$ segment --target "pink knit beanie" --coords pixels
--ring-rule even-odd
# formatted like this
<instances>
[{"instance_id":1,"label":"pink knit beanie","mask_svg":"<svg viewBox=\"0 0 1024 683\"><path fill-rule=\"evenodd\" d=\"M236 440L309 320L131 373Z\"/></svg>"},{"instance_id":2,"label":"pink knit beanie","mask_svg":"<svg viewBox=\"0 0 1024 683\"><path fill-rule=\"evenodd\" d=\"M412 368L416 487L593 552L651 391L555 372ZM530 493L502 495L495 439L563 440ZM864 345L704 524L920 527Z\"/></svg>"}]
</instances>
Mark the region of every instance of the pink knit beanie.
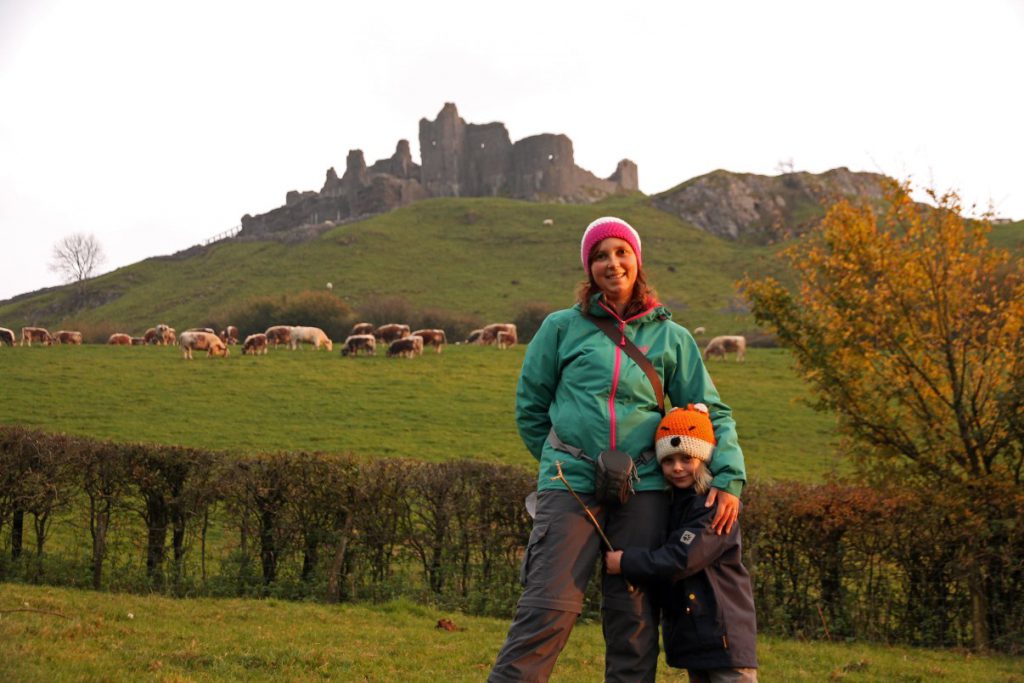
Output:
<instances>
[{"instance_id":1,"label":"pink knit beanie","mask_svg":"<svg viewBox=\"0 0 1024 683\"><path fill-rule=\"evenodd\" d=\"M601 217L589 224L584 233L581 242L581 259L585 272L589 274L590 268L589 258L591 252L595 245L607 238L612 237L622 239L629 243L635 253L638 267L642 266L641 251L641 240L636 230L625 221L615 217Z\"/></svg>"}]
</instances>

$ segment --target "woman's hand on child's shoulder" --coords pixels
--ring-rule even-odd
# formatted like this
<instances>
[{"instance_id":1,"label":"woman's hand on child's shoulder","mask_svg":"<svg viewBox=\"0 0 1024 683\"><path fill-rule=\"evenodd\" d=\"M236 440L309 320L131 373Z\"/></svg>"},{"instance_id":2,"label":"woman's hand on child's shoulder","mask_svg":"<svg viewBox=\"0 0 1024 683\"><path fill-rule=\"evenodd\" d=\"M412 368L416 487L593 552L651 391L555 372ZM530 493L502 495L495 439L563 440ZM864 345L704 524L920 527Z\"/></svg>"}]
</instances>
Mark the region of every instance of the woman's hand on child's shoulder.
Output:
<instances>
[{"instance_id":1,"label":"woman's hand on child's shoulder","mask_svg":"<svg viewBox=\"0 0 1024 683\"><path fill-rule=\"evenodd\" d=\"M711 488L705 503L706 507L711 507L717 503L718 507L711 527L717 534L730 533L733 525L738 518L740 506L739 497L722 490Z\"/></svg>"}]
</instances>

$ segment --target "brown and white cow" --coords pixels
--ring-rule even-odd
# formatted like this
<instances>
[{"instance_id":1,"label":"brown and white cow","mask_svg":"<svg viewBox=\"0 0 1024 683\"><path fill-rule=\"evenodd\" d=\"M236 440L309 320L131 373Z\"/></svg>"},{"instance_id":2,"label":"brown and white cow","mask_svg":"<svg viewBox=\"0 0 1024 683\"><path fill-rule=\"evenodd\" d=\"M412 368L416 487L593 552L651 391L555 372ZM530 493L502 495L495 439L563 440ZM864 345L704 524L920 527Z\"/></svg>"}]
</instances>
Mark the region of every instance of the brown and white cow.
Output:
<instances>
[{"instance_id":1,"label":"brown and white cow","mask_svg":"<svg viewBox=\"0 0 1024 683\"><path fill-rule=\"evenodd\" d=\"M746 346L746 341L745 337L738 335L727 335L725 336L717 336L711 339L705 348L703 355L705 360L709 359L712 355L719 356L724 360L726 359L726 354L730 352L736 352L736 361L743 361L745 356Z\"/></svg>"},{"instance_id":2,"label":"brown and white cow","mask_svg":"<svg viewBox=\"0 0 1024 683\"><path fill-rule=\"evenodd\" d=\"M391 343L388 349L387 358L399 356L407 358L411 358L421 355L423 350L423 341L422 337L412 335L399 339Z\"/></svg>"},{"instance_id":3,"label":"brown and white cow","mask_svg":"<svg viewBox=\"0 0 1024 683\"><path fill-rule=\"evenodd\" d=\"M23 327L21 330L21 345L24 346L26 345L31 346L33 341L41 343L49 347L52 343L52 337L48 331L44 328L38 327Z\"/></svg>"},{"instance_id":4,"label":"brown and white cow","mask_svg":"<svg viewBox=\"0 0 1024 683\"><path fill-rule=\"evenodd\" d=\"M226 343L224 344L234 345L238 344L238 339L239 333L238 328L232 325L229 325L219 333L220 339Z\"/></svg>"},{"instance_id":5,"label":"brown and white cow","mask_svg":"<svg viewBox=\"0 0 1024 683\"><path fill-rule=\"evenodd\" d=\"M272 344L275 348L279 345L289 345L291 341L291 333L292 327L284 325L276 325L268 328L265 332L267 338L268 344Z\"/></svg>"},{"instance_id":6,"label":"brown and white cow","mask_svg":"<svg viewBox=\"0 0 1024 683\"><path fill-rule=\"evenodd\" d=\"M12 347L15 346L16 340L15 335L13 331L7 328L0 327L0 346L5 344Z\"/></svg>"},{"instance_id":7,"label":"brown and white cow","mask_svg":"<svg viewBox=\"0 0 1024 683\"><path fill-rule=\"evenodd\" d=\"M164 345L174 345L177 343L177 339L176 330L171 327L167 327L163 334L163 341ZM157 327L158 331L160 330L160 326Z\"/></svg>"},{"instance_id":8,"label":"brown and white cow","mask_svg":"<svg viewBox=\"0 0 1024 683\"><path fill-rule=\"evenodd\" d=\"M517 334L515 328L510 331L504 330L500 330L497 332L495 341L498 349L506 349L518 343Z\"/></svg>"},{"instance_id":9,"label":"brown and white cow","mask_svg":"<svg viewBox=\"0 0 1024 683\"><path fill-rule=\"evenodd\" d=\"M390 344L397 340L410 336L410 326L403 324L390 323L380 326L375 330L374 334L378 341L388 344Z\"/></svg>"},{"instance_id":10,"label":"brown and white cow","mask_svg":"<svg viewBox=\"0 0 1024 683\"><path fill-rule=\"evenodd\" d=\"M375 327L372 323L364 322L353 325L350 335L363 335L368 334L373 335L375 331Z\"/></svg>"},{"instance_id":11,"label":"brown and white cow","mask_svg":"<svg viewBox=\"0 0 1024 683\"><path fill-rule=\"evenodd\" d=\"M322 329L316 327L300 326L294 326L291 331L291 337L290 348L293 350L297 349L300 344L310 344L318 351L322 346L329 351L333 351L333 342Z\"/></svg>"},{"instance_id":12,"label":"brown and white cow","mask_svg":"<svg viewBox=\"0 0 1024 683\"><path fill-rule=\"evenodd\" d=\"M436 349L436 353L441 353L443 347L447 342L445 331L442 329L422 329L412 332L411 336L420 336L423 340L424 346L432 346Z\"/></svg>"},{"instance_id":13,"label":"brown and white cow","mask_svg":"<svg viewBox=\"0 0 1024 683\"><path fill-rule=\"evenodd\" d=\"M208 327L202 328L190 328L185 331L190 332L203 332L211 334L216 334L214 330Z\"/></svg>"},{"instance_id":14,"label":"brown and white cow","mask_svg":"<svg viewBox=\"0 0 1024 683\"><path fill-rule=\"evenodd\" d=\"M148 345L157 345L162 344L163 340L155 327L153 327L146 330L143 336L144 341Z\"/></svg>"},{"instance_id":15,"label":"brown and white cow","mask_svg":"<svg viewBox=\"0 0 1024 683\"><path fill-rule=\"evenodd\" d=\"M356 334L347 336L340 354L343 356L357 356L361 351L368 355L375 355L376 345L376 339L373 334Z\"/></svg>"},{"instance_id":16,"label":"brown and white cow","mask_svg":"<svg viewBox=\"0 0 1024 683\"><path fill-rule=\"evenodd\" d=\"M124 333L115 333L110 335L107 342L108 345L123 345L127 346L132 344L132 339L131 335Z\"/></svg>"},{"instance_id":17,"label":"brown and white cow","mask_svg":"<svg viewBox=\"0 0 1024 683\"><path fill-rule=\"evenodd\" d=\"M481 341L483 329L476 329L471 331L464 342L466 344L478 344L482 343Z\"/></svg>"},{"instance_id":18,"label":"brown and white cow","mask_svg":"<svg viewBox=\"0 0 1024 683\"><path fill-rule=\"evenodd\" d=\"M484 326L478 343L485 344L494 344L497 340L497 336L499 332L511 333L515 338L517 335L517 329L515 324L509 323L495 323Z\"/></svg>"},{"instance_id":19,"label":"brown and white cow","mask_svg":"<svg viewBox=\"0 0 1024 683\"><path fill-rule=\"evenodd\" d=\"M244 341L242 351L243 355L254 355L266 354L268 350L267 336L262 333L255 333L247 336Z\"/></svg>"},{"instance_id":20,"label":"brown and white cow","mask_svg":"<svg viewBox=\"0 0 1024 683\"><path fill-rule=\"evenodd\" d=\"M83 342L83 337L81 332L77 331L60 330L54 335L53 340L55 344L81 345Z\"/></svg>"},{"instance_id":21,"label":"brown and white cow","mask_svg":"<svg viewBox=\"0 0 1024 683\"><path fill-rule=\"evenodd\" d=\"M147 344L147 343L144 337L131 337L131 345L136 346L142 346Z\"/></svg>"},{"instance_id":22,"label":"brown and white cow","mask_svg":"<svg viewBox=\"0 0 1024 683\"><path fill-rule=\"evenodd\" d=\"M216 334L207 332L190 330L183 333L178 340L183 353L183 358L191 360L193 357L192 352L206 350L208 357L227 357L230 352L226 345Z\"/></svg>"}]
</instances>

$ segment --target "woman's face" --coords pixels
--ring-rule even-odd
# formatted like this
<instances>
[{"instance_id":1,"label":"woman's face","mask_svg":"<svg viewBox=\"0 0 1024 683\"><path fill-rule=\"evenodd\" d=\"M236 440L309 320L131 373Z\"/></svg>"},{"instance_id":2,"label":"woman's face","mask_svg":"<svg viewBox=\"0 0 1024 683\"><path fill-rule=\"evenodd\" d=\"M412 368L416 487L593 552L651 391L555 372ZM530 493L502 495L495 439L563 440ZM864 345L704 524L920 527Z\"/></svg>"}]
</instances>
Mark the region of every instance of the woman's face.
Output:
<instances>
[{"instance_id":1,"label":"woman's face","mask_svg":"<svg viewBox=\"0 0 1024 683\"><path fill-rule=\"evenodd\" d=\"M609 237L598 243L590 260L590 273L597 286L610 302L627 302L632 294L638 271L636 255L627 241L614 237Z\"/></svg>"}]
</instances>

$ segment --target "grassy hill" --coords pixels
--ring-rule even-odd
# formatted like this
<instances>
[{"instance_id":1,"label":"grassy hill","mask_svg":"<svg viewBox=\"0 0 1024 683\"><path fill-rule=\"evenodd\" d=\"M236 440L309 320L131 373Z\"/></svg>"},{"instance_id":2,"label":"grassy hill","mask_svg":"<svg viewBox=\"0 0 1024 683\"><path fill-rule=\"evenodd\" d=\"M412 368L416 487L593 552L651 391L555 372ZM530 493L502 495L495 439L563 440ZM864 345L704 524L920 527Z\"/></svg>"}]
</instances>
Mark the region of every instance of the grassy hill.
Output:
<instances>
[{"instance_id":1,"label":"grassy hill","mask_svg":"<svg viewBox=\"0 0 1024 683\"><path fill-rule=\"evenodd\" d=\"M75 311L74 291L66 286L0 303L0 325L14 329L30 323L54 328L107 326L136 335L161 321L181 329L228 317L230 311L252 297L325 289L326 283L356 311L375 297L401 297L411 305L474 316L485 322L511 319L524 304L536 302L558 308L571 303L573 286L583 277L578 255L581 230L594 218L608 214L622 216L639 229L644 243L645 266L661 296L684 325L707 327L709 333L739 332L752 327L751 319L735 301L734 282L747 273L775 272L774 248L743 246L714 237L654 207L646 196L637 194L587 206L534 203L503 199L432 199L365 220L337 227L308 242L290 245L277 241L224 241L181 257L151 258L98 277L90 283L90 299L99 305ZM542 225L550 217L554 226Z\"/></svg>"}]
</instances>

